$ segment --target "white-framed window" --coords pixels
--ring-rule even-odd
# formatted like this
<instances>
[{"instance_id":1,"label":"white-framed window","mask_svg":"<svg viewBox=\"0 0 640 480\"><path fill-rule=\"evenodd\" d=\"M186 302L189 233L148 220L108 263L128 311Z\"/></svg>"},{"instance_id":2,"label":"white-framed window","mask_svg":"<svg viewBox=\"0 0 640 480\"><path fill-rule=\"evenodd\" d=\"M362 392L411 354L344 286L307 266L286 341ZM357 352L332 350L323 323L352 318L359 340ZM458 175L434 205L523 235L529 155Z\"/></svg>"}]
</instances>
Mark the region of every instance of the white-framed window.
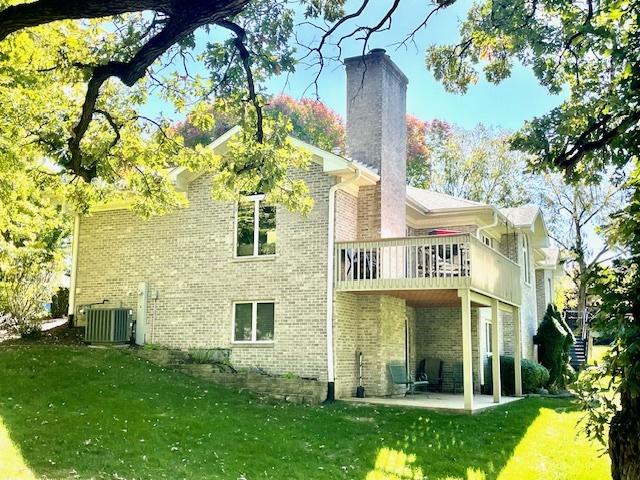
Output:
<instances>
[{"instance_id":1,"label":"white-framed window","mask_svg":"<svg viewBox=\"0 0 640 480\"><path fill-rule=\"evenodd\" d=\"M486 245L491 248L493 248L493 238L490 237L481 232L480 235L480 240Z\"/></svg>"},{"instance_id":2,"label":"white-framed window","mask_svg":"<svg viewBox=\"0 0 640 480\"><path fill-rule=\"evenodd\" d=\"M492 347L492 322L490 321L486 321L485 324L485 349L487 356L491 356L493 352Z\"/></svg>"},{"instance_id":3,"label":"white-framed window","mask_svg":"<svg viewBox=\"0 0 640 480\"><path fill-rule=\"evenodd\" d=\"M273 342L274 338L275 314L275 303L272 301L253 301L251 302L234 302L233 307L233 342L238 343L266 343Z\"/></svg>"},{"instance_id":4,"label":"white-framed window","mask_svg":"<svg viewBox=\"0 0 640 480\"><path fill-rule=\"evenodd\" d=\"M264 195L251 195L238 202L236 212L236 231L235 256L239 257L275 255L276 251L276 206L268 204L264 202Z\"/></svg>"},{"instance_id":5,"label":"white-framed window","mask_svg":"<svg viewBox=\"0 0 640 480\"><path fill-rule=\"evenodd\" d=\"M529 244L528 237L523 234L522 237L522 255L524 275L524 279L527 284L531 284L531 272L530 263Z\"/></svg>"}]
</instances>

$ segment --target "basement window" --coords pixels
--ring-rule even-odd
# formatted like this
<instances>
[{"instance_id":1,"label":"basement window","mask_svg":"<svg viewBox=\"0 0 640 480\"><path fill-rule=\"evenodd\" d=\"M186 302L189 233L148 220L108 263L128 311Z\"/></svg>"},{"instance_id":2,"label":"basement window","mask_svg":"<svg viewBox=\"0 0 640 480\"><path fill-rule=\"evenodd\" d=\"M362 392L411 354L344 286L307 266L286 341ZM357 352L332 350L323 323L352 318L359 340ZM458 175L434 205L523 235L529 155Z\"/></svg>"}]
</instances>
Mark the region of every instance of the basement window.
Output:
<instances>
[{"instance_id":1,"label":"basement window","mask_svg":"<svg viewBox=\"0 0 640 480\"><path fill-rule=\"evenodd\" d=\"M240 302L234 303L234 332L233 341L239 343L261 343L272 342L274 338L275 305L273 302Z\"/></svg>"},{"instance_id":2,"label":"basement window","mask_svg":"<svg viewBox=\"0 0 640 480\"><path fill-rule=\"evenodd\" d=\"M276 254L276 210L275 206L267 204L264 200L264 195L252 195L239 202L237 206L236 225L236 257L265 256Z\"/></svg>"}]
</instances>

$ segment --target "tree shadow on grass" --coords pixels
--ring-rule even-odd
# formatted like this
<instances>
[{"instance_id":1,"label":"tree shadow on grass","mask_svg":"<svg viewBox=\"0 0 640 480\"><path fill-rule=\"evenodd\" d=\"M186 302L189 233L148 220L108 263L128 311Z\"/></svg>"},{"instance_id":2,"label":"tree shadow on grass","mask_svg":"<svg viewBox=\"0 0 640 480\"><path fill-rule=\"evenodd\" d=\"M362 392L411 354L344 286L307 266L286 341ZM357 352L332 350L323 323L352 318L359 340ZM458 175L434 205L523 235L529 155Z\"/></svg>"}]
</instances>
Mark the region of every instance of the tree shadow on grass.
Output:
<instances>
[{"instance_id":1,"label":"tree shadow on grass","mask_svg":"<svg viewBox=\"0 0 640 480\"><path fill-rule=\"evenodd\" d=\"M263 401L250 394L242 394L156 366L113 349L106 350L44 347L0 348L0 414L16 451L21 452L25 465L36 477L65 478L249 478L325 479L343 478L395 479L428 477L434 479L450 477L467 479L467 471L484 472L487 480L495 479L543 405L550 406L548 401L528 399L474 416L451 415L422 411L347 405L339 403L330 407L313 407ZM0 464L0 479L6 476Z\"/></svg>"},{"instance_id":2,"label":"tree shadow on grass","mask_svg":"<svg viewBox=\"0 0 640 480\"><path fill-rule=\"evenodd\" d=\"M527 399L472 416L410 411L398 414L405 429L401 437L393 441L380 442L372 460L371 470L366 474L366 480L405 480L423 478L435 479L496 480L503 470L517 447L526 435L529 428L539 416L542 408L567 408L569 402L538 399Z\"/></svg>"}]
</instances>

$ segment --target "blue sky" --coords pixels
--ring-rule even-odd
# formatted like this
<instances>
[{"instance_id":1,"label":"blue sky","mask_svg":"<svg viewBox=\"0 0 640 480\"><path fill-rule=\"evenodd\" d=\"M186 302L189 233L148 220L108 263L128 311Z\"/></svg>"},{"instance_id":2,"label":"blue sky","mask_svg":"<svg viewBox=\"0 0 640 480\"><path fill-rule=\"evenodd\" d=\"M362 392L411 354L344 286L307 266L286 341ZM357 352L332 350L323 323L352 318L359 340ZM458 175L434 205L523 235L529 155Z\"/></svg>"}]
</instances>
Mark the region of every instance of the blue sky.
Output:
<instances>
[{"instance_id":1,"label":"blue sky","mask_svg":"<svg viewBox=\"0 0 640 480\"><path fill-rule=\"evenodd\" d=\"M425 120L436 118L446 120L469 129L479 123L514 130L519 128L526 120L545 113L562 101L561 97L552 95L539 85L530 70L521 66L516 67L511 77L499 85L490 84L482 79L464 95L449 94L425 67L424 56L428 45L455 42L458 38L458 27L472 3L471 0L458 0L455 4L432 17L428 25L415 36L415 44L406 48L393 45L418 25L430 7L425 0L403 0L394 17L391 29L374 37L370 44L371 48L385 48L391 57L409 78L407 111ZM327 66L320 78L318 92L321 100L344 117L345 105L345 80L344 69L339 62ZM299 65L296 72L290 76L271 79L265 84L270 93L286 93L299 99L306 92L306 96L315 96L315 91L309 87L316 73L315 69ZM357 23L361 25L372 25L379 19L382 11L390 4L390 0L378 0L372 2ZM148 107L149 112L157 113L162 110L166 116L180 118L160 101L154 99ZM363 49L360 42L352 41L344 44L343 57L359 55ZM313 41L316 31L310 28L299 28L298 32L303 40ZM214 33L209 37L202 31L198 36L198 43L215 40ZM348 1L347 12L353 11L359 5L359 1ZM202 65L195 65L195 69L206 75Z\"/></svg>"}]
</instances>

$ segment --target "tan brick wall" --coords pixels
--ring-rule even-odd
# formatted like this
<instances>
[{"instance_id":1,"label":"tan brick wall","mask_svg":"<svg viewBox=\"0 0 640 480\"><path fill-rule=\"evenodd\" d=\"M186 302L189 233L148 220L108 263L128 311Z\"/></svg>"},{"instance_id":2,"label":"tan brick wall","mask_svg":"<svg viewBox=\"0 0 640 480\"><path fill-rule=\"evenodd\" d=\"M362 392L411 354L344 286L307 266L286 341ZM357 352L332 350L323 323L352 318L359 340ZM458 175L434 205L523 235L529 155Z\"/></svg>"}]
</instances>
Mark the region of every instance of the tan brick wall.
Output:
<instances>
[{"instance_id":1,"label":"tan brick wall","mask_svg":"<svg viewBox=\"0 0 640 480\"><path fill-rule=\"evenodd\" d=\"M391 393L404 393L406 387L393 385L388 369L389 363L406 363L406 322L407 318L406 305L405 301L399 298L388 296L380 296L380 303L381 339L380 337L381 351L381 357L378 369L383 373L383 377L381 381L382 388L382 392Z\"/></svg>"},{"instance_id":2,"label":"tan brick wall","mask_svg":"<svg viewBox=\"0 0 640 480\"><path fill-rule=\"evenodd\" d=\"M336 293L334 304L334 331L335 365L335 385L337 398L346 398L354 396L358 380L357 354L359 350L358 338L359 318L359 296L347 293Z\"/></svg>"},{"instance_id":3,"label":"tan brick wall","mask_svg":"<svg viewBox=\"0 0 640 480\"><path fill-rule=\"evenodd\" d=\"M77 306L108 299L109 305L136 308L136 287L139 282L149 282L151 290L157 291L158 299L149 303L147 331L147 341L175 347L220 347L232 349L231 362L238 367L260 367L275 373L292 373L326 380L326 337L325 332L328 193L334 179L323 174L320 166L313 165L310 171L296 174L305 180L315 201L313 211L306 217L279 207L277 211L277 256L273 259L234 260L235 206L231 203L214 202L211 198L209 177L201 177L190 185L188 193L190 206L174 213L145 221L126 211L101 212L82 219L79 240ZM232 345L232 301L274 300L276 304L274 345L267 347Z\"/></svg>"},{"instance_id":4,"label":"tan brick wall","mask_svg":"<svg viewBox=\"0 0 640 480\"><path fill-rule=\"evenodd\" d=\"M342 190L336 190L335 209L336 209L335 222L335 239L337 242L344 241L356 241L358 238L358 198Z\"/></svg>"},{"instance_id":5,"label":"tan brick wall","mask_svg":"<svg viewBox=\"0 0 640 480\"><path fill-rule=\"evenodd\" d=\"M452 379L454 363L462 363L462 326L461 307L437 307L435 308L424 308L416 309L416 356L414 360L416 364L423 358L443 359L443 387L444 391L450 391L453 386ZM473 307L471 316L474 390L479 393L479 354L478 331L478 309Z\"/></svg>"},{"instance_id":6,"label":"tan brick wall","mask_svg":"<svg viewBox=\"0 0 640 480\"><path fill-rule=\"evenodd\" d=\"M363 376L363 384L368 395L388 395L403 390L393 386L388 373L388 364L392 362L405 363L405 321L407 312L404 300L395 297L371 295L358 295L338 293L335 300L336 366L336 394L339 399L354 396L358 380L357 352L362 352L364 361Z\"/></svg>"},{"instance_id":7,"label":"tan brick wall","mask_svg":"<svg viewBox=\"0 0 640 480\"><path fill-rule=\"evenodd\" d=\"M500 239L499 246L499 251L505 256L513 261L517 263L518 261L518 236L515 234L508 234L510 235L503 234Z\"/></svg>"},{"instance_id":8,"label":"tan brick wall","mask_svg":"<svg viewBox=\"0 0 640 480\"><path fill-rule=\"evenodd\" d=\"M365 240L375 240L381 238L381 233L380 204L381 200L380 195L380 184L375 185L365 186L359 188L357 215L357 239L362 241Z\"/></svg>"},{"instance_id":9,"label":"tan brick wall","mask_svg":"<svg viewBox=\"0 0 640 480\"><path fill-rule=\"evenodd\" d=\"M501 311L500 314L500 321L502 328L502 336L504 348L503 351L503 355L512 356L514 355L514 349L513 322L513 314Z\"/></svg>"}]
</instances>

